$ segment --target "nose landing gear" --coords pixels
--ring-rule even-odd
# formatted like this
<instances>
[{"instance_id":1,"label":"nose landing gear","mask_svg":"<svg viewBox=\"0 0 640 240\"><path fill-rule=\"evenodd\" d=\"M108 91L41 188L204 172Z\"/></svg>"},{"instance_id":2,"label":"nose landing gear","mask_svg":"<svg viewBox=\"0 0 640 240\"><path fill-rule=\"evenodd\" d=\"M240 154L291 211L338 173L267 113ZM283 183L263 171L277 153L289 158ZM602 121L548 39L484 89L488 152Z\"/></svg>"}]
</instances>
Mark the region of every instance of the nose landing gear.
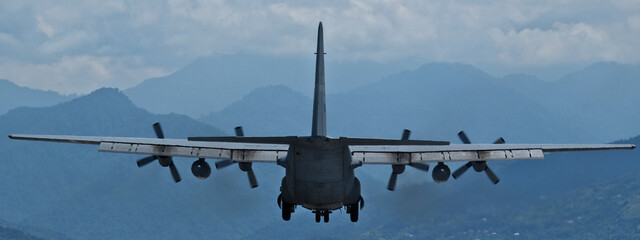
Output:
<instances>
[{"instance_id":1,"label":"nose landing gear","mask_svg":"<svg viewBox=\"0 0 640 240\"><path fill-rule=\"evenodd\" d=\"M320 223L321 218L324 218L324 222L327 223L329 222L329 214L332 212L328 210L314 210L313 213L315 213L315 218L316 222Z\"/></svg>"}]
</instances>

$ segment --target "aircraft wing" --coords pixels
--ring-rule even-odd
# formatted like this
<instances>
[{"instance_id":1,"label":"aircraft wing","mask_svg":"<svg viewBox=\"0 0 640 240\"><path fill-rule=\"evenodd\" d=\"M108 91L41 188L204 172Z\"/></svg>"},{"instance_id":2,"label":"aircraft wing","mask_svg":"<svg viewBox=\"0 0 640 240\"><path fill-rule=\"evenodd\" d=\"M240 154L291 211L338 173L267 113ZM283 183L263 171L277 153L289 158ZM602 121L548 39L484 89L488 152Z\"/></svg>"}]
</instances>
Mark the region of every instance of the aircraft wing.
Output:
<instances>
[{"instance_id":1,"label":"aircraft wing","mask_svg":"<svg viewBox=\"0 0 640 240\"><path fill-rule=\"evenodd\" d=\"M452 144L448 145L380 145L376 146L364 145L353 145L349 146L354 164L406 164L424 162L439 162L472 161L512 160L519 159L543 159L545 152L581 151L600 150L634 149L636 145L626 144Z\"/></svg>"},{"instance_id":2,"label":"aircraft wing","mask_svg":"<svg viewBox=\"0 0 640 240\"><path fill-rule=\"evenodd\" d=\"M134 138L126 137L105 137L83 136L45 135L13 134L8 137L14 139L40 141L60 142L99 145L98 150L102 152L108 152L165 156L188 157L199 158L222 159L231 160L237 162L275 162L279 159L285 158L287 154L288 144L241 143L235 142L215 142L189 141L185 139Z\"/></svg>"}]
</instances>

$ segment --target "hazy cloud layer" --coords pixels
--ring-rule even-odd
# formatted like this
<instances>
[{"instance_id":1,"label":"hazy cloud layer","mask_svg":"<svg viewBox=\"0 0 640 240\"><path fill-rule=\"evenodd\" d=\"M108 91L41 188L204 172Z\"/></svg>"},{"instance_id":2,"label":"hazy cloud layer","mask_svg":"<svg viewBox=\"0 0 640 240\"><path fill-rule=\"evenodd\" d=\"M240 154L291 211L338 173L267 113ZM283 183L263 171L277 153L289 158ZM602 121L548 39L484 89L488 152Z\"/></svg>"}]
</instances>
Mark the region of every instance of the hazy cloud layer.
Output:
<instances>
[{"instance_id":1,"label":"hazy cloud layer","mask_svg":"<svg viewBox=\"0 0 640 240\"><path fill-rule=\"evenodd\" d=\"M383 61L412 58L428 61L446 61L470 63L478 66L541 67L557 64L589 63L602 60L635 63L640 62L640 49L636 46L640 35L640 1L627 0L611 1L483 1L347 1L243 1L239 3L220 0L209 1L189 0L147 1L3 1L0 5L0 78L7 78L21 85L67 93L85 93L101 86L130 87L147 78L169 73L197 57L214 54L252 53L272 55L309 55L314 49L317 22L322 20L325 26L326 48L333 59L350 61L367 60Z\"/></svg>"}]
</instances>

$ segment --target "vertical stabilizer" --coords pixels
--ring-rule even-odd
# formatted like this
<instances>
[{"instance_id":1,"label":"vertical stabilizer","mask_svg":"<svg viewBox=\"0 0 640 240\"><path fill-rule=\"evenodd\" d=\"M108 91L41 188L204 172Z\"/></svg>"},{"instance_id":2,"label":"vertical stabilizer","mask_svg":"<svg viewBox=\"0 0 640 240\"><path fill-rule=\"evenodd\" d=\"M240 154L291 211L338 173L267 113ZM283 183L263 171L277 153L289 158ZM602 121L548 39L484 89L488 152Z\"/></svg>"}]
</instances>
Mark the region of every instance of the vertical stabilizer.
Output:
<instances>
[{"instance_id":1,"label":"vertical stabilizer","mask_svg":"<svg viewBox=\"0 0 640 240\"><path fill-rule=\"evenodd\" d=\"M311 136L326 136L326 107L325 84L324 61L323 31L323 29L321 21L318 28L318 35L316 57L316 64L315 81L314 96L313 115L312 132Z\"/></svg>"}]
</instances>

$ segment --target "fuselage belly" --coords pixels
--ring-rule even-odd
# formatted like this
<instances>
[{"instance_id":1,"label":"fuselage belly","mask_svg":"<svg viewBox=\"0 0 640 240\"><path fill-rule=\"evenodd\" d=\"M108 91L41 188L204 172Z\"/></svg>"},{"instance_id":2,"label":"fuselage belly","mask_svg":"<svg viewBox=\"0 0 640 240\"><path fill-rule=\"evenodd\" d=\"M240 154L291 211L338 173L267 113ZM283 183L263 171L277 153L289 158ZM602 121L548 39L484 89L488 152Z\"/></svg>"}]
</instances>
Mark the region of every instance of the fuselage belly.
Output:
<instances>
[{"instance_id":1,"label":"fuselage belly","mask_svg":"<svg viewBox=\"0 0 640 240\"><path fill-rule=\"evenodd\" d=\"M285 201L314 210L334 210L357 202L360 197L360 190L359 186L355 186L357 182L354 175L354 170L351 164L351 159L350 152L347 146L336 141L325 137L311 137L290 145L286 162L286 174L282 188L283 196Z\"/></svg>"}]
</instances>

